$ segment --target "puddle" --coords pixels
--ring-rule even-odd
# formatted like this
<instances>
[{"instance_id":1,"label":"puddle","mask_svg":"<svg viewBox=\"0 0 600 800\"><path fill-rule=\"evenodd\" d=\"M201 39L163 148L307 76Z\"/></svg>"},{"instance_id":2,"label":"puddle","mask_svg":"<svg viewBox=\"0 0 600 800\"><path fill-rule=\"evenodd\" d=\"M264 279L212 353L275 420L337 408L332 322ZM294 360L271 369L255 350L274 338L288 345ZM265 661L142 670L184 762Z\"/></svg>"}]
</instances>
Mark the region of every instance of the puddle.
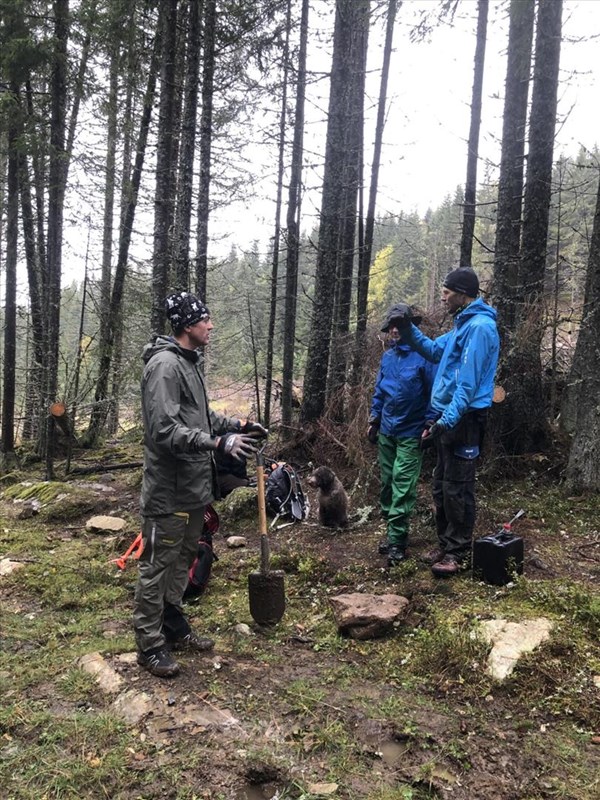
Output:
<instances>
[{"instance_id":1,"label":"puddle","mask_svg":"<svg viewBox=\"0 0 600 800\"><path fill-rule=\"evenodd\" d=\"M382 761L389 766L398 766L406 753L408 743L392 740L381 743L378 747L378 750L381 755Z\"/></svg>"},{"instance_id":2,"label":"puddle","mask_svg":"<svg viewBox=\"0 0 600 800\"><path fill-rule=\"evenodd\" d=\"M235 800L275 800L279 797L277 789L268 785L248 785L240 790L235 796Z\"/></svg>"}]
</instances>

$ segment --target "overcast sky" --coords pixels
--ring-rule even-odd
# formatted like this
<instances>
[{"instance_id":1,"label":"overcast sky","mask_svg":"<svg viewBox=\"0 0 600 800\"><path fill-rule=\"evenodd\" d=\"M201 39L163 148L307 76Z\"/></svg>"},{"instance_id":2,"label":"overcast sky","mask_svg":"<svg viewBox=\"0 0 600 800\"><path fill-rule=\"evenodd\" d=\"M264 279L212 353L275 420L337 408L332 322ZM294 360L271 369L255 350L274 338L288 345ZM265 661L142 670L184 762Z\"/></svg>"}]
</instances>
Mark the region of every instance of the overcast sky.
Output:
<instances>
[{"instance_id":1,"label":"overcast sky","mask_svg":"<svg viewBox=\"0 0 600 800\"><path fill-rule=\"evenodd\" d=\"M437 207L465 178L478 0L462 0L454 23L437 26L426 41L410 42L409 32L422 9L436 9L439 0L404 0L397 17L388 93L388 115L385 129L377 213L424 212L430 207ZM564 38L561 54L560 118L555 153L576 154L581 144L589 148L600 142L599 77L600 0L564 0ZM311 0L309 69L314 73L307 97L305 153L310 165L304 171L303 228L309 231L317 221L321 197L321 170L325 149L325 125L331 56L330 49L335 7L332 0ZM277 154L271 149L253 147L239 155L250 160L247 165L258 178L254 187L257 197L250 202L239 202L214 211L209 225L211 256L225 257L234 243L242 250L258 239L261 252L266 255L273 227ZM487 171L493 180L499 159L507 44L506 0L490 0L478 176L480 184ZM88 190L82 179L77 208L66 213L63 282L83 281L88 224L93 226L90 248L90 269L99 277L101 250L101 207L93 209L87 201L102 202L101 179L90 172ZM372 143L381 68L385 22L382 18L371 27L367 105L371 109L364 140ZM148 198L145 209L138 209L131 257L149 266L152 254L152 197ZM279 110L275 105L260 114L246 136L258 140L266 129L270 138L278 123ZM19 287L23 301L28 296L24 274ZM99 133L96 146L103 148L103 133ZM150 152L146 169L151 170L153 158ZM153 192L152 178L148 189Z\"/></svg>"},{"instance_id":2,"label":"overcast sky","mask_svg":"<svg viewBox=\"0 0 600 800\"><path fill-rule=\"evenodd\" d=\"M454 23L438 25L425 42L410 42L409 31L419 13L428 6L435 7L438 0L405 0L398 12L389 84L389 108L384 138L378 207L378 213L416 210L422 214L430 207L435 207L466 178L466 140L469 129L478 0L462 0ZM599 70L600 0L564 0L564 39L561 51L561 84L559 92L559 124L555 153L577 154L580 144L590 148L600 141ZM488 25L478 180L483 180L487 168L493 178L499 161L508 27L505 1L491 0ZM266 199L275 196L267 180L261 187L266 200L226 211L222 220L215 219L213 230L225 233L228 227L240 244L258 237L264 242L272 233L273 202ZM326 81L320 81L309 90L307 106L307 146L325 152L322 137ZM383 23L371 35L370 45L368 101L374 106L366 141L373 138L375 106L377 100L382 53ZM310 169L304 173L308 189L303 206L308 219L317 217L320 200L320 172ZM332 15L318 15L333 4L325 0L313 0L311 25L323 29L334 22ZM330 53L320 46L313 33L310 68L326 70L330 67ZM273 174L265 162L264 175Z\"/></svg>"}]
</instances>

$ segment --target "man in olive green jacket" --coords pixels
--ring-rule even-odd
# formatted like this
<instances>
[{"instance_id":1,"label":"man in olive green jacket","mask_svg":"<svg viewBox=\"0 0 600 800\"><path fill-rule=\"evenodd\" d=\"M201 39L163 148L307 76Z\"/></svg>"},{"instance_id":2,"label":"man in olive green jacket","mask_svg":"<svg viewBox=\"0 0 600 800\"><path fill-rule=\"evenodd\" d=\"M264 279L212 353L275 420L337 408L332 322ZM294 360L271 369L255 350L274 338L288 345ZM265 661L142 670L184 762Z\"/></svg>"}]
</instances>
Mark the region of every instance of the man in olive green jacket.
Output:
<instances>
[{"instance_id":1,"label":"man in olive green jacket","mask_svg":"<svg viewBox=\"0 0 600 800\"><path fill-rule=\"evenodd\" d=\"M218 496L213 452L218 451L241 460L255 453L256 437L267 433L258 423L244 422L215 413L209 408L199 349L208 344L213 326L208 309L198 298L185 291L168 296L165 302L165 310L173 331L173 336L155 336L142 352L145 365L142 380L142 407L144 430L144 470L141 497L144 547L139 566L139 577L135 595L134 626L138 651L138 663L155 675L168 678L178 673L179 668L170 651L185 648L200 651L212 649L214 643L192 631L182 611L182 599L203 526L204 507Z\"/></svg>"}]
</instances>

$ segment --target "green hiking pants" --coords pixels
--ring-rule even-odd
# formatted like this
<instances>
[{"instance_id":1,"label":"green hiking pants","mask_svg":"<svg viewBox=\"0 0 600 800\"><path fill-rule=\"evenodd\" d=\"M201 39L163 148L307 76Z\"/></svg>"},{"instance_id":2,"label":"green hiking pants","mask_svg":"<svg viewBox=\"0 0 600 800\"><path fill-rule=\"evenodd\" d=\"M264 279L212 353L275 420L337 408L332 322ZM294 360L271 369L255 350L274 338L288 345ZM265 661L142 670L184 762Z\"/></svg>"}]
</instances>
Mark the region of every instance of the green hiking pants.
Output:
<instances>
[{"instance_id":1,"label":"green hiking pants","mask_svg":"<svg viewBox=\"0 0 600 800\"><path fill-rule=\"evenodd\" d=\"M142 532L144 547L139 563L139 573L135 596L133 623L138 649L143 652L160 648L170 641L186 636L190 631L190 627L183 613L182 600L188 581L188 572L197 553L198 543L204 525L204 507L191 511L156 517L144 517Z\"/></svg>"},{"instance_id":2,"label":"green hiking pants","mask_svg":"<svg viewBox=\"0 0 600 800\"><path fill-rule=\"evenodd\" d=\"M406 438L397 438L380 434L378 438L378 453L381 481L380 506L382 515L387 519L387 534L390 544L406 547L410 517L416 502L416 490L422 462L422 452L419 446L419 439L414 437Z\"/></svg>"}]
</instances>

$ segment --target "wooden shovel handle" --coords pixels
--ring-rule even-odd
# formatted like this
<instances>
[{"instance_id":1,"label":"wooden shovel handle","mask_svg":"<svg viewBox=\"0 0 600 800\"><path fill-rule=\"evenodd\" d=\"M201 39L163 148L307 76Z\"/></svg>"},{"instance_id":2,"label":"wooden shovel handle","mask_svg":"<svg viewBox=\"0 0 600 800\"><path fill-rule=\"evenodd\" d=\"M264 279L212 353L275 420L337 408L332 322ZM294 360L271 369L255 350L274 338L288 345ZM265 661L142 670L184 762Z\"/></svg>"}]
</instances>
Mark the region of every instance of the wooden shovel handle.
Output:
<instances>
[{"instance_id":1,"label":"wooden shovel handle","mask_svg":"<svg viewBox=\"0 0 600 800\"><path fill-rule=\"evenodd\" d=\"M259 509L259 531L261 535L266 536L267 532L266 502L265 497L265 485L264 466L260 459L257 459L258 462L256 467L257 479L258 511Z\"/></svg>"}]
</instances>

